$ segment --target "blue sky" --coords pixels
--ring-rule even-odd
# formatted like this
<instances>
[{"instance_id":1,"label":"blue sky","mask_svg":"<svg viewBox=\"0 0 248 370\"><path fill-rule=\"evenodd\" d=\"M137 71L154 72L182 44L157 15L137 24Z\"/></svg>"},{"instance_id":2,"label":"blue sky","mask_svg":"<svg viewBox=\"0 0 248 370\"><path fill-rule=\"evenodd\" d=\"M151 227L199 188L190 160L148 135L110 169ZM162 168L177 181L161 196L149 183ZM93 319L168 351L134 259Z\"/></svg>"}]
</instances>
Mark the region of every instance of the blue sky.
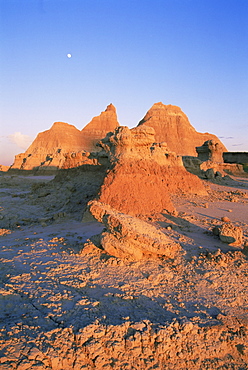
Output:
<instances>
[{"instance_id":1,"label":"blue sky","mask_svg":"<svg viewBox=\"0 0 248 370\"><path fill-rule=\"evenodd\" d=\"M220 137L230 151L248 151L248 0L0 0L0 160L0 164L13 164L14 155L23 152L38 133L50 128L55 121L67 122L81 129L112 102L116 107L120 124L134 127L154 103L161 101L165 104L179 105L197 131L213 133ZM67 58L69 52L73 57Z\"/></svg>"}]
</instances>

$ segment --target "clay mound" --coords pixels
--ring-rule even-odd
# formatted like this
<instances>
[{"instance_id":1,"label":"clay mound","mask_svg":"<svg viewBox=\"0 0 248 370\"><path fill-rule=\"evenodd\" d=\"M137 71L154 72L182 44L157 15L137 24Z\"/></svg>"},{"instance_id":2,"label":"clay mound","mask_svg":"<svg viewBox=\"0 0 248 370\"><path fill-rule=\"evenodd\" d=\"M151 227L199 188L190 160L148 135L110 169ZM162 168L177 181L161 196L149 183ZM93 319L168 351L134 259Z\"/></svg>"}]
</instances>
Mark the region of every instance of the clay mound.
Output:
<instances>
[{"instance_id":1,"label":"clay mound","mask_svg":"<svg viewBox=\"0 0 248 370\"><path fill-rule=\"evenodd\" d=\"M125 127L120 127L116 129L114 133L110 133L100 144L109 155L112 168L108 173L100 190L99 201L107 204L121 212L134 216L147 215L164 211L171 212L175 210L170 197L171 194L180 193L192 193L205 194L206 191L203 184L199 178L186 171L182 162L182 158L173 153L169 152L165 143L157 144L153 144L155 132L152 128L143 125L133 129Z\"/></svg>"},{"instance_id":2,"label":"clay mound","mask_svg":"<svg viewBox=\"0 0 248 370\"><path fill-rule=\"evenodd\" d=\"M122 212L135 216L152 214L163 211L170 212L175 211L170 195L177 193L181 194L186 193L204 193L205 189L198 178L191 178L194 176L181 167L170 168L166 166L161 166L157 163L146 160L141 160L137 161L130 161L124 164L116 164L113 170L108 173L101 188L99 200L110 205Z\"/></svg>"},{"instance_id":3,"label":"clay mound","mask_svg":"<svg viewBox=\"0 0 248 370\"><path fill-rule=\"evenodd\" d=\"M223 146L223 151L228 151L221 142L215 135L207 133L200 133L196 131L189 121L187 116L185 114L179 107L171 105L165 105L160 102L155 104L154 104L139 123L138 126L145 124L146 125L154 128L156 133L155 138L156 142L161 142L165 141L170 149L180 155L185 156L197 156L196 150L195 148L202 145L206 140L214 140Z\"/></svg>"},{"instance_id":4,"label":"clay mound","mask_svg":"<svg viewBox=\"0 0 248 370\"><path fill-rule=\"evenodd\" d=\"M180 245L172 240L155 227L137 218L118 212L107 205L96 201L91 201L89 204L89 209L91 213L99 222L103 222L107 230L101 233L100 242L101 245L106 252L113 256L121 258L131 258L135 260L139 260L144 258L159 257L174 258L181 249Z\"/></svg>"},{"instance_id":5,"label":"clay mound","mask_svg":"<svg viewBox=\"0 0 248 370\"><path fill-rule=\"evenodd\" d=\"M114 130L119 124L117 119L116 108L111 104L107 106L106 110L99 115L93 118L91 122L84 127L81 132L84 139L84 150L89 151L96 151L96 143L100 140L105 137L107 133Z\"/></svg>"}]
</instances>

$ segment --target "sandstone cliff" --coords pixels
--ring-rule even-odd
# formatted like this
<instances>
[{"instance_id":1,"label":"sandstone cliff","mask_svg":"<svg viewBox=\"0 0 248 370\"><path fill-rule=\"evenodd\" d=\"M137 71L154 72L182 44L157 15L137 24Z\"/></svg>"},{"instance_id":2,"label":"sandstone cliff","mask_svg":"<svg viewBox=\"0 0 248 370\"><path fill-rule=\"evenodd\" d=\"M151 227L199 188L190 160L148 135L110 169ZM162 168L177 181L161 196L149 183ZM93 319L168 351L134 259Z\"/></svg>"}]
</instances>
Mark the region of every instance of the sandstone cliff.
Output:
<instances>
[{"instance_id":1,"label":"sandstone cliff","mask_svg":"<svg viewBox=\"0 0 248 370\"><path fill-rule=\"evenodd\" d=\"M143 118L139 123L139 126L144 124L154 128L156 133L155 138L156 142L166 142L170 150L175 152L180 155L185 156L197 156L196 150L195 148L202 145L205 141L212 139L224 146L219 139L215 135L207 133L200 133L196 131L189 121L187 116L185 114L179 107L171 105L165 105L160 102L153 105ZM228 150L224 147L224 151Z\"/></svg>"}]
</instances>

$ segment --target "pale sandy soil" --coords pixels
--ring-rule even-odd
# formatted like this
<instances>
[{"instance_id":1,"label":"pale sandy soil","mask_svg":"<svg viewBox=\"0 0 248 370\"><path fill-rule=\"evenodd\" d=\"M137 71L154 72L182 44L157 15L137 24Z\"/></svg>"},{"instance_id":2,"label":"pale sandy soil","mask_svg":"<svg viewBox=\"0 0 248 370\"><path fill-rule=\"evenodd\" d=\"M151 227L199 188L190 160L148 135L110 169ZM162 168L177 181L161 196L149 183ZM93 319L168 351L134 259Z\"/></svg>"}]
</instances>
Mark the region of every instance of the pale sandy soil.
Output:
<instances>
[{"instance_id":1,"label":"pale sandy soil","mask_svg":"<svg viewBox=\"0 0 248 370\"><path fill-rule=\"evenodd\" d=\"M244 232L244 243L248 238L248 179L232 180L226 185L208 183L209 195L204 197L183 195L174 199L178 213L173 215L163 214L151 217L150 221L168 235L181 244L183 252L176 260L155 260L131 262L112 257L97 249L83 249L83 244L88 238L102 230L102 225L96 222L82 222L84 196L79 185L50 185L51 177L27 177L5 175L0 177L0 190L1 204L0 213L1 243L0 258L0 369L57 369L200 369L229 369L242 370L247 369L248 357L247 333L248 321L248 268L247 257L243 252L243 246L235 248L221 242L212 232L213 226L222 224L221 217L226 216L236 225L241 226Z\"/></svg>"}]
</instances>

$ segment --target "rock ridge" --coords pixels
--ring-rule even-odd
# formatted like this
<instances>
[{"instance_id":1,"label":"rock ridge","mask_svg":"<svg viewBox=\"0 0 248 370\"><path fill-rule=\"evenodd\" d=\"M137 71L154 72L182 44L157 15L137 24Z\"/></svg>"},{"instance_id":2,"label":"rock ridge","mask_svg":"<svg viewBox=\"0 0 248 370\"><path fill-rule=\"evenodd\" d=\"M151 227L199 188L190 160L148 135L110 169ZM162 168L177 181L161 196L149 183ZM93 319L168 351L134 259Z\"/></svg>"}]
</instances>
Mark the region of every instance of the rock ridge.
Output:
<instances>
[{"instance_id":1,"label":"rock ridge","mask_svg":"<svg viewBox=\"0 0 248 370\"><path fill-rule=\"evenodd\" d=\"M188 118L184 112L177 106L171 105L165 105L161 102L154 104L148 111L144 117L139 123L138 126L145 124L154 128L156 133L155 138L156 142L166 142L170 150L182 156L197 156L196 150L195 148L202 145L205 141L212 139L223 145L219 139L215 135L207 133L198 133L190 123ZM228 150L224 147L224 152Z\"/></svg>"},{"instance_id":2,"label":"rock ridge","mask_svg":"<svg viewBox=\"0 0 248 370\"><path fill-rule=\"evenodd\" d=\"M98 116L93 118L91 122L86 125L81 131L74 126L64 122L55 122L49 130L39 133L33 142L25 152L17 155L13 164L10 170L33 170L56 171L57 169L75 167L90 163L87 158L88 158L91 152L95 152L99 150L96 146L96 144L100 139L104 138L109 131L111 131L119 125L117 118L116 110L112 103Z\"/></svg>"}]
</instances>

